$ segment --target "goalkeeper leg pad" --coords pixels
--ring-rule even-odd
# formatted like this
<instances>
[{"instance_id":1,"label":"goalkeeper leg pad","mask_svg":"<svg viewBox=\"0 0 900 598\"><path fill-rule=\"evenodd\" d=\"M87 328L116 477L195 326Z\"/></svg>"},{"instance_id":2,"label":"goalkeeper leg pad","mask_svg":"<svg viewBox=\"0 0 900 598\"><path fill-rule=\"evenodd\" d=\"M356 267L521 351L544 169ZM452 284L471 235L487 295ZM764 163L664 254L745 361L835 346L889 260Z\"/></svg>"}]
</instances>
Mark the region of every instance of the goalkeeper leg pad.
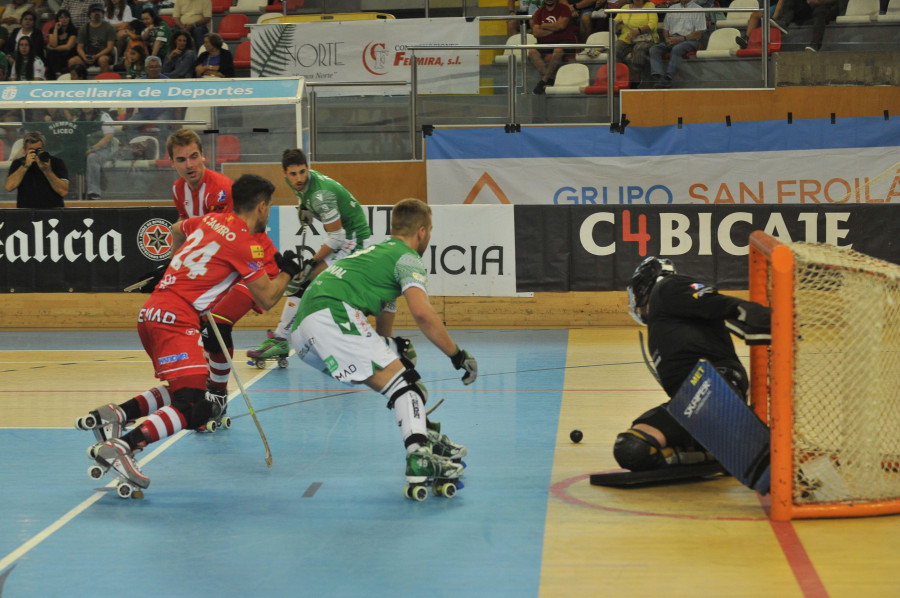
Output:
<instances>
[{"instance_id":1,"label":"goalkeeper leg pad","mask_svg":"<svg viewBox=\"0 0 900 598\"><path fill-rule=\"evenodd\" d=\"M768 494L770 481L770 433L768 427L752 412L711 364L705 360L700 360L667 407L674 418L740 482L762 494Z\"/></svg>"}]
</instances>

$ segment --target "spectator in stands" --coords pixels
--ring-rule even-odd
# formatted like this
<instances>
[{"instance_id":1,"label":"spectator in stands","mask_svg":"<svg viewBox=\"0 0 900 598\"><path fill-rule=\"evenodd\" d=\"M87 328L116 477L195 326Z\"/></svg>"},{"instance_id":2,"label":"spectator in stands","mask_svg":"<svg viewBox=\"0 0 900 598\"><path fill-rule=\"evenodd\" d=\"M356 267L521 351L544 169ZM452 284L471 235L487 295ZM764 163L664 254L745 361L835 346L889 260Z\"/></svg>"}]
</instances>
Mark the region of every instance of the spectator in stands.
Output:
<instances>
[{"instance_id":1,"label":"spectator in stands","mask_svg":"<svg viewBox=\"0 0 900 598\"><path fill-rule=\"evenodd\" d=\"M206 51L198 57L195 69L195 77L234 77L234 68L233 57L230 51L222 47L224 44L222 38L218 34L212 33L205 36L204 45Z\"/></svg>"},{"instance_id":2,"label":"spectator in stands","mask_svg":"<svg viewBox=\"0 0 900 598\"><path fill-rule=\"evenodd\" d=\"M675 12L667 14L663 23L662 40L650 48L649 52L651 68L651 74L656 88L668 88L672 86L672 79L686 53L695 51L699 48L700 40L707 27L704 13L684 12ZM670 10L677 10L689 8L701 8L694 0L681 0L679 4L671 6ZM671 52L668 66L664 71L663 64L663 57Z\"/></svg>"},{"instance_id":3,"label":"spectator in stands","mask_svg":"<svg viewBox=\"0 0 900 598\"><path fill-rule=\"evenodd\" d=\"M620 13L615 17L616 30L618 34L616 41L616 53L617 59L629 64L630 77L633 83L639 84L649 63L649 52L651 47L658 42L658 15L653 9L655 5L644 0L633 0L632 4L626 4L620 8L627 9L652 9L637 13Z\"/></svg>"},{"instance_id":4,"label":"spectator in stands","mask_svg":"<svg viewBox=\"0 0 900 598\"><path fill-rule=\"evenodd\" d=\"M847 0L842 0L839 4L838 0L783 0L782 13L776 22L785 30L791 22L801 23L812 19L812 38L810 44L804 50L815 53L821 49L826 25L837 17L840 12L846 11Z\"/></svg>"},{"instance_id":5,"label":"spectator in stands","mask_svg":"<svg viewBox=\"0 0 900 598\"><path fill-rule=\"evenodd\" d=\"M208 26L212 20L212 0L175 0L173 15L176 27L184 30L191 34L194 42L193 46L197 48L201 47L205 36L208 31Z\"/></svg>"},{"instance_id":6,"label":"spectator in stands","mask_svg":"<svg viewBox=\"0 0 900 598\"><path fill-rule=\"evenodd\" d=\"M14 53L18 46L18 40L24 37L29 37L31 41L31 50L34 55L43 59L44 57L44 39L42 31L36 28L37 14L32 10L26 10L22 15L20 22L20 27L16 28L8 38L4 47L4 51L8 54Z\"/></svg>"},{"instance_id":7,"label":"spectator in stands","mask_svg":"<svg viewBox=\"0 0 900 598\"><path fill-rule=\"evenodd\" d=\"M143 107L134 111L129 108L127 120L132 121L174 120L175 116L174 108ZM147 125L126 125L124 130L130 137L141 134L148 134L152 133L156 135L160 143L165 143L169 134L170 126L166 124L154 125L154 131L146 131ZM141 79L169 79L166 75L162 74L162 64L160 58L153 56L148 56L145 61L146 74Z\"/></svg>"},{"instance_id":8,"label":"spectator in stands","mask_svg":"<svg viewBox=\"0 0 900 598\"><path fill-rule=\"evenodd\" d=\"M532 32L536 38L538 44L550 44L559 43L572 44L577 43L577 25L573 24L573 9L566 3L555 0L545 0L544 5L535 12L531 22ZM544 94L545 86L552 85L555 79L555 74L567 56L575 55L573 51L560 48L549 48L545 50L528 49L528 58L540 74L541 78L534 90L534 94ZM544 57L549 55L549 62L545 62Z\"/></svg>"},{"instance_id":9,"label":"spectator in stands","mask_svg":"<svg viewBox=\"0 0 900 598\"><path fill-rule=\"evenodd\" d=\"M763 14L761 11L751 13L748 19L748 23L746 28L745 35L736 37L736 42L741 48L745 49L748 47L750 34L761 26ZM778 0L777 4L770 6L770 19L777 22L780 18L783 8L783 0Z\"/></svg>"},{"instance_id":10,"label":"spectator in stands","mask_svg":"<svg viewBox=\"0 0 900 598\"><path fill-rule=\"evenodd\" d=\"M99 66L101 72L108 72L113 68L116 37L116 32L114 26L104 20L105 7L98 2L90 6L90 21L80 27L77 38L76 55L70 61L70 65L79 62L87 67Z\"/></svg>"},{"instance_id":11,"label":"spectator in stands","mask_svg":"<svg viewBox=\"0 0 900 598\"><path fill-rule=\"evenodd\" d=\"M171 44L171 50L164 60L162 72L169 78L191 78L193 75L193 69L196 63L196 55L192 47L192 42L191 37L187 32L180 30L175 30Z\"/></svg>"},{"instance_id":12,"label":"spectator in stands","mask_svg":"<svg viewBox=\"0 0 900 598\"><path fill-rule=\"evenodd\" d=\"M4 52L0 51L0 81L7 81L9 72L9 58Z\"/></svg>"},{"instance_id":13,"label":"spectator in stands","mask_svg":"<svg viewBox=\"0 0 900 598\"><path fill-rule=\"evenodd\" d=\"M169 51L168 43L172 36L172 32L168 25L157 13L154 9L145 7L142 12L141 17L145 27L141 35L147 46L147 52L148 56L156 56L164 59L167 55Z\"/></svg>"},{"instance_id":14,"label":"spectator in stands","mask_svg":"<svg viewBox=\"0 0 900 598\"><path fill-rule=\"evenodd\" d=\"M146 57L148 50L147 43L143 40L142 33L145 28L144 23L138 19L133 19L127 26L126 30L128 34L126 44L125 51L130 48L140 46L143 50Z\"/></svg>"},{"instance_id":15,"label":"spectator in stands","mask_svg":"<svg viewBox=\"0 0 900 598\"><path fill-rule=\"evenodd\" d=\"M16 52L12 56L9 75L9 81L25 81L44 80L46 76L45 70L45 66L41 58L33 53L31 38L26 36L19 39Z\"/></svg>"},{"instance_id":16,"label":"spectator in stands","mask_svg":"<svg viewBox=\"0 0 900 598\"><path fill-rule=\"evenodd\" d=\"M146 74L145 66L146 54L143 46L134 46L126 50L123 65L125 68L125 74L124 78L129 79L135 79L144 78Z\"/></svg>"},{"instance_id":17,"label":"spectator in stands","mask_svg":"<svg viewBox=\"0 0 900 598\"><path fill-rule=\"evenodd\" d=\"M507 5L510 15L527 15L532 16L539 7L543 5L543 0L507 0ZM507 35L510 36L520 33L520 27L523 20L507 20ZM529 24L529 20L524 20L525 24Z\"/></svg>"},{"instance_id":18,"label":"spectator in stands","mask_svg":"<svg viewBox=\"0 0 900 598\"><path fill-rule=\"evenodd\" d=\"M63 160L46 152L44 135L37 131L28 131L23 138L24 155L14 160L11 164L5 184L7 192L17 190L17 208L45 209L64 208L64 197L68 192L69 185L67 168Z\"/></svg>"},{"instance_id":19,"label":"spectator in stands","mask_svg":"<svg viewBox=\"0 0 900 598\"><path fill-rule=\"evenodd\" d=\"M115 128L110 124L113 120L106 110L91 108L82 108L77 120L86 123L94 123L95 125L87 134L86 166L87 200L101 200L101 186L102 168L105 163L114 158L118 148L118 142L115 138Z\"/></svg>"},{"instance_id":20,"label":"spectator in stands","mask_svg":"<svg viewBox=\"0 0 900 598\"><path fill-rule=\"evenodd\" d=\"M584 43L594 30L593 15L594 11L598 11L604 9L607 4L606 0L569 0L570 5L572 6L576 21L578 24L578 35L580 43ZM597 28L598 31L604 31L608 28L606 19L601 19L602 27Z\"/></svg>"},{"instance_id":21,"label":"spectator in stands","mask_svg":"<svg viewBox=\"0 0 900 598\"><path fill-rule=\"evenodd\" d=\"M116 45L118 56L123 57L129 37L128 26L133 19L131 8L125 0L105 0L105 12L104 19L114 27L116 31Z\"/></svg>"},{"instance_id":22,"label":"spectator in stands","mask_svg":"<svg viewBox=\"0 0 900 598\"><path fill-rule=\"evenodd\" d=\"M0 17L0 22L6 30L7 34L10 34L20 26L21 18L26 11L33 9L33 5L25 0L14 0L5 6Z\"/></svg>"},{"instance_id":23,"label":"spectator in stands","mask_svg":"<svg viewBox=\"0 0 900 598\"><path fill-rule=\"evenodd\" d=\"M63 0L60 7L69 11L73 25L78 29L90 20L90 8L97 0Z\"/></svg>"},{"instance_id":24,"label":"spectator in stands","mask_svg":"<svg viewBox=\"0 0 900 598\"><path fill-rule=\"evenodd\" d=\"M88 75L87 70L85 66L79 62L80 63L75 64L71 64L69 67L70 80L76 81L77 80L88 80Z\"/></svg>"},{"instance_id":25,"label":"spectator in stands","mask_svg":"<svg viewBox=\"0 0 900 598\"><path fill-rule=\"evenodd\" d=\"M50 31L45 51L47 79L56 79L67 70L70 59L76 54L77 30L71 21L71 15L67 9L60 9L56 14L56 21Z\"/></svg>"}]
</instances>

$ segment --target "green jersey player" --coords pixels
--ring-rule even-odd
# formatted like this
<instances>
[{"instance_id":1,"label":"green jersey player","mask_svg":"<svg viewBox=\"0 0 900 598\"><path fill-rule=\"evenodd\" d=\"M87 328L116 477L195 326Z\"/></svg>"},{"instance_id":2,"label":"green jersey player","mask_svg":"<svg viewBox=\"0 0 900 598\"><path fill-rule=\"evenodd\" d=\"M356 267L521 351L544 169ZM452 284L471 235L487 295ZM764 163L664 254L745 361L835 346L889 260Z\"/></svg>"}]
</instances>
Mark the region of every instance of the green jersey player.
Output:
<instances>
[{"instance_id":1,"label":"green jersey player","mask_svg":"<svg viewBox=\"0 0 900 598\"><path fill-rule=\"evenodd\" d=\"M436 424L427 420L425 409L427 392L415 368L415 354L409 341L401 338L391 339L398 297L403 294L416 324L433 344L450 358L455 368L464 370L463 383L469 385L477 378L477 364L470 354L457 346L428 300L426 270L421 258L431 240L431 209L418 199L404 199L393 207L391 218L391 239L361 250L332 264L312 281L302 298L291 336L291 342L304 362L344 383L366 385L387 397L387 405L395 414L407 451L407 497L422 500L428 495L424 484L433 483L436 493L452 496L456 489L456 480L463 471L459 462L466 453L465 447L452 443ZM374 330L366 319L375 315Z\"/></svg>"},{"instance_id":2,"label":"green jersey player","mask_svg":"<svg viewBox=\"0 0 900 598\"><path fill-rule=\"evenodd\" d=\"M304 271L288 287L288 297L278 326L257 349L248 351L248 356L260 366L267 359L282 359L289 354L288 336L306 283L315 277L330 264L364 247L371 234L363 208L348 190L335 180L309 168L307 157L301 149L286 149L282 156L282 165L286 183L298 198L298 213L302 230L314 220L320 221L328 237L312 259L307 262Z\"/></svg>"}]
</instances>

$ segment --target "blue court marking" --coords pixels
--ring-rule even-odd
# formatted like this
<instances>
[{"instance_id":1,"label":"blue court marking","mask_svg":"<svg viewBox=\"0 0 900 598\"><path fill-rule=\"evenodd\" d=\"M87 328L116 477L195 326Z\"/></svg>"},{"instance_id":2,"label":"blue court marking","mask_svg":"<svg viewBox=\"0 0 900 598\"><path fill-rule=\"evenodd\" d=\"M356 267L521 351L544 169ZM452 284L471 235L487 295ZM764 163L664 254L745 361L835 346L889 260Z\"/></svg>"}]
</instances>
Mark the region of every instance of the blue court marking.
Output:
<instances>
[{"instance_id":1,"label":"blue court marking","mask_svg":"<svg viewBox=\"0 0 900 598\"><path fill-rule=\"evenodd\" d=\"M477 356L481 377L470 387L464 387L447 359L417 331L409 333L419 352L419 370L431 393L430 405L443 396L446 402L432 415L450 436L470 449L464 489L451 500L431 496L422 504L402 498L404 453L397 425L382 396L341 385L292 358L289 369L272 371L248 389L274 454L274 468L266 469L262 444L240 396L231 401L228 412L236 419L232 429L214 435L189 433L144 467L152 482L144 500L121 500L110 492L17 561L3 588L3 598L23 596L94 596L104 588L140 588L140 594L174 596L387 596L413 591L431 596L538 596L545 519L565 367L568 332L564 330L451 331L458 343ZM89 462L84 452L93 435L73 430L0 430L0 449L19 456L0 463L4 486L4 507L0 520L0 559L86 499L112 478L94 482L85 475ZM321 484L311 498L302 495L315 483Z\"/></svg>"}]
</instances>

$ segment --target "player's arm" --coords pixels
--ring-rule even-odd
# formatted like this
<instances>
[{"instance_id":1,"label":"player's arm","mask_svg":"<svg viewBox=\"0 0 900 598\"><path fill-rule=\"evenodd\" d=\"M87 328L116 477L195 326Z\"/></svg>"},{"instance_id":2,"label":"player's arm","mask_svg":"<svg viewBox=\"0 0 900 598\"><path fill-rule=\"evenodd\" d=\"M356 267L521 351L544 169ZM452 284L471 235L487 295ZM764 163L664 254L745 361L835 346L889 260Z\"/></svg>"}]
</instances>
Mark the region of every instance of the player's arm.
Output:
<instances>
[{"instance_id":1,"label":"player's arm","mask_svg":"<svg viewBox=\"0 0 900 598\"><path fill-rule=\"evenodd\" d=\"M465 385L471 384L476 378L478 373L477 362L468 352L458 347L452 339L442 321L429 302L427 294L421 287L409 286L403 293L416 324L433 344L448 356L456 369L461 369L465 371L462 380Z\"/></svg>"},{"instance_id":2,"label":"player's arm","mask_svg":"<svg viewBox=\"0 0 900 598\"><path fill-rule=\"evenodd\" d=\"M258 276L251 280L246 282L247 287L257 305L265 310L269 310L277 304L283 296L285 289L292 278L300 273L302 269L299 258L293 251L288 250L284 254L276 253L274 260L280 270L277 276L270 278L263 269Z\"/></svg>"},{"instance_id":3,"label":"player's arm","mask_svg":"<svg viewBox=\"0 0 900 598\"><path fill-rule=\"evenodd\" d=\"M377 333L381 336L387 338L393 336L393 326L397 312L384 309L381 313L376 316L375 321L376 325L375 328Z\"/></svg>"},{"instance_id":4,"label":"player's arm","mask_svg":"<svg viewBox=\"0 0 900 598\"><path fill-rule=\"evenodd\" d=\"M326 240L313 258L323 265L323 260L328 256L337 251L346 243L346 232L343 227L341 219L340 218L329 223L323 223L323 227L328 235Z\"/></svg>"},{"instance_id":5,"label":"player's arm","mask_svg":"<svg viewBox=\"0 0 900 598\"><path fill-rule=\"evenodd\" d=\"M186 235L183 229L184 220L180 219L174 223L172 227L172 245L170 255L174 255L182 245L186 239Z\"/></svg>"}]
</instances>

